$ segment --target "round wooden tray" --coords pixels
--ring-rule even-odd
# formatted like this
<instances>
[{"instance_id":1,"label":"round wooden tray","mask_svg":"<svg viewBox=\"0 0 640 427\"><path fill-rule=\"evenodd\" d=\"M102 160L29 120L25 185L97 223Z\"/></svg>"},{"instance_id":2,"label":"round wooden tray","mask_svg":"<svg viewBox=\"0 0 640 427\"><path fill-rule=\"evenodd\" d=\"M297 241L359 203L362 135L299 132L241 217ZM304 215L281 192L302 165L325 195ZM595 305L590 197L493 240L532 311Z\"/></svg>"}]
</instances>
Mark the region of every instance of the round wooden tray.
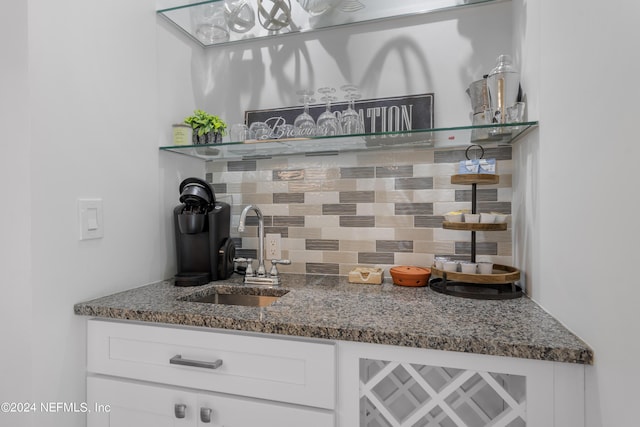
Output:
<instances>
[{"instance_id":1,"label":"round wooden tray","mask_svg":"<svg viewBox=\"0 0 640 427\"><path fill-rule=\"evenodd\" d=\"M449 272L431 267L432 276L445 277L447 280L461 282L477 284L501 284L514 282L520 279L520 272L517 268L509 266L494 264L492 274L471 274L455 272Z\"/></svg>"},{"instance_id":2,"label":"round wooden tray","mask_svg":"<svg viewBox=\"0 0 640 427\"><path fill-rule=\"evenodd\" d=\"M454 222L450 222L444 221L442 224L442 228L452 230L475 231L498 231L507 230L508 225L506 222L502 223L476 223Z\"/></svg>"},{"instance_id":3,"label":"round wooden tray","mask_svg":"<svg viewBox=\"0 0 640 427\"><path fill-rule=\"evenodd\" d=\"M475 184L490 185L499 183L499 175L491 174L459 174L451 176L451 184L460 184L464 185Z\"/></svg>"}]
</instances>

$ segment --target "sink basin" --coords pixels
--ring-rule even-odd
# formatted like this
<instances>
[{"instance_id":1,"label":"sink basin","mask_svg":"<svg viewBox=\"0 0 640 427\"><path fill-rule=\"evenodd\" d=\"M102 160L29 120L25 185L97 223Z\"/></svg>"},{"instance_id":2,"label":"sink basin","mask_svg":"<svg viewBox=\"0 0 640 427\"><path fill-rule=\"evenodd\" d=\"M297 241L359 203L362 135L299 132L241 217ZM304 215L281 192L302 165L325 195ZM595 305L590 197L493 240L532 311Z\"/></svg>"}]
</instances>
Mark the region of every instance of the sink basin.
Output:
<instances>
[{"instance_id":1,"label":"sink basin","mask_svg":"<svg viewBox=\"0 0 640 427\"><path fill-rule=\"evenodd\" d=\"M213 293L208 295L185 299L192 302L216 304L233 305L256 307L263 307L268 306L275 302L282 296L289 292L288 290L276 289L263 289L239 288L236 292L227 290L217 290Z\"/></svg>"}]
</instances>

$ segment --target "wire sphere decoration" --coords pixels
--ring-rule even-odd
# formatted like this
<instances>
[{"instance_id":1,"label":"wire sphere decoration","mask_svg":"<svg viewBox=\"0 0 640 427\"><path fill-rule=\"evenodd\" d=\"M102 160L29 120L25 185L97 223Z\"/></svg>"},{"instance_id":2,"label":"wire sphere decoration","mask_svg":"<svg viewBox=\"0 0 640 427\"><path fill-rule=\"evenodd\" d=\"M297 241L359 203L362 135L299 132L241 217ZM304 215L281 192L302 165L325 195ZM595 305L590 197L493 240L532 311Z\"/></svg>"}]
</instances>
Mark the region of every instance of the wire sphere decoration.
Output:
<instances>
[{"instance_id":1,"label":"wire sphere decoration","mask_svg":"<svg viewBox=\"0 0 640 427\"><path fill-rule=\"evenodd\" d=\"M250 30L255 26L255 12L251 4L246 0L225 0L225 13L230 30L237 33L245 33Z\"/></svg>"},{"instance_id":2,"label":"wire sphere decoration","mask_svg":"<svg viewBox=\"0 0 640 427\"><path fill-rule=\"evenodd\" d=\"M288 26L291 22L291 5L290 0L258 0L258 18L262 27L269 31L278 31ZM265 7L265 3L270 3L268 9Z\"/></svg>"}]
</instances>

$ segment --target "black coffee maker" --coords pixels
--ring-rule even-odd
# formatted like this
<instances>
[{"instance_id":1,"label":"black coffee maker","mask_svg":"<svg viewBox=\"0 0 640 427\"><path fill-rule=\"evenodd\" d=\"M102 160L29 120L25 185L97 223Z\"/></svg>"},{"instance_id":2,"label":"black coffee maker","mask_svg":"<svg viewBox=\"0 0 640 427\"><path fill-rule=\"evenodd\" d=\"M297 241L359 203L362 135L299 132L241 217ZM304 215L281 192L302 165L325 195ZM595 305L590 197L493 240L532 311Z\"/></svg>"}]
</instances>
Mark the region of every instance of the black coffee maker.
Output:
<instances>
[{"instance_id":1,"label":"black coffee maker","mask_svg":"<svg viewBox=\"0 0 640 427\"><path fill-rule=\"evenodd\" d=\"M180 204L174 208L174 220L178 271L175 277L175 286L197 286L206 284L210 282L229 278L233 272L235 252L235 247L230 237L230 206L226 203L215 201L215 193L209 184L199 178L187 178L180 185Z\"/></svg>"}]
</instances>

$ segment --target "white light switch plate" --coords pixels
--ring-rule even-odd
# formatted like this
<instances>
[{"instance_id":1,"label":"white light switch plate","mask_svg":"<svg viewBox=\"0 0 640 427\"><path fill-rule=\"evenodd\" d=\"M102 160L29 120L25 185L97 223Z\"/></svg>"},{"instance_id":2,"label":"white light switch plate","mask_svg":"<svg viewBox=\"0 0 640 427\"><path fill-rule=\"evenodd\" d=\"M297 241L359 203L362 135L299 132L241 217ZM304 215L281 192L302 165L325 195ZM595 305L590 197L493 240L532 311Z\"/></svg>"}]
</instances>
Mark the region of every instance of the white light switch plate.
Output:
<instances>
[{"instance_id":1,"label":"white light switch plate","mask_svg":"<svg viewBox=\"0 0 640 427\"><path fill-rule=\"evenodd\" d=\"M102 199L78 199L78 216L80 232L79 239L84 240L102 238L103 236L103 212Z\"/></svg>"}]
</instances>

